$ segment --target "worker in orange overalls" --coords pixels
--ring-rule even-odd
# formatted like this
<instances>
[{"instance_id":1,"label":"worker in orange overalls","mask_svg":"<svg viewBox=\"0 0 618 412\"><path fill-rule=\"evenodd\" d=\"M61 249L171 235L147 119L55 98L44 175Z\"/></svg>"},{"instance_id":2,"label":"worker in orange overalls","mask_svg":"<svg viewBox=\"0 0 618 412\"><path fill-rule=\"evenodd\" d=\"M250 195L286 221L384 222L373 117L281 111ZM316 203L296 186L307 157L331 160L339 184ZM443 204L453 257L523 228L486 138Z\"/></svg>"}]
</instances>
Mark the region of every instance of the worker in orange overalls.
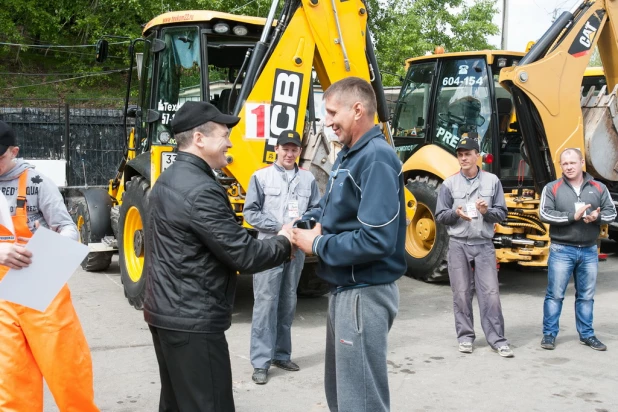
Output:
<instances>
[{"instance_id":1,"label":"worker in orange overalls","mask_svg":"<svg viewBox=\"0 0 618 412\"><path fill-rule=\"evenodd\" d=\"M72 303L69 288L66 284L46 310L42 312L0 299L0 412L35 412L43 410L43 381L44 377L60 411L89 412L98 410L94 402L92 363L88 345ZM63 235L78 240L77 230L68 213L59 190L53 182L25 162L16 159L19 149L16 145L14 131L5 123L0 120L0 190L4 196L0 196L0 280L10 268L19 269L29 266L34 256L19 243L26 243L39 225L52 229Z\"/></svg>"}]
</instances>

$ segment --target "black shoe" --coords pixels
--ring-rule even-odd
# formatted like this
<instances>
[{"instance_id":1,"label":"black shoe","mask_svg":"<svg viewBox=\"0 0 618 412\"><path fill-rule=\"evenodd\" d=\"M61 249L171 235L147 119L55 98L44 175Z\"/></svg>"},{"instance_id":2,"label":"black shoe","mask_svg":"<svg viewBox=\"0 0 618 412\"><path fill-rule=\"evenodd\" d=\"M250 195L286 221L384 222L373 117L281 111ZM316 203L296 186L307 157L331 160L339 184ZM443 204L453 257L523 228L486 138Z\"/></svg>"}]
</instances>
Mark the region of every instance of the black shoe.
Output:
<instances>
[{"instance_id":1,"label":"black shoe","mask_svg":"<svg viewBox=\"0 0 618 412\"><path fill-rule=\"evenodd\" d=\"M257 384L262 385L262 384L266 384L268 380L267 376L268 372L268 369L255 368L252 376L252 380Z\"/></svg>"},{"instance_id":2,"label":"black shoe","mask_svg":"<svg viewBox=\"0 0 618 412\"><path fill-rule=\"evenodd\" d=\"M300 370L299 366L290 360L282 361L284 360L273 360L272 365L279 368L289 371L298 371Z\"/></svg>"},{"instance_id":3,"label":"black shoe","mask_svg":"<svg viewBox=\"0 0 618 412\"><path fill-rule=\"evenodd\" d=\"M555 337L551 335L544 335L541 342L541 348L551 350L555 349Z\"/></svg>"},{"instance_id":4,"label":"black shoe","mask_svg":"<svg viewBox=\"0 0 618 412\"><path fill-rule=\"evenodd\" d=\"M588 346L595 350L600 351L604 351L608 348L594 336L590 336L592 337L584 338L580 338L580 344Z\"/></svg>"}]
</instances>

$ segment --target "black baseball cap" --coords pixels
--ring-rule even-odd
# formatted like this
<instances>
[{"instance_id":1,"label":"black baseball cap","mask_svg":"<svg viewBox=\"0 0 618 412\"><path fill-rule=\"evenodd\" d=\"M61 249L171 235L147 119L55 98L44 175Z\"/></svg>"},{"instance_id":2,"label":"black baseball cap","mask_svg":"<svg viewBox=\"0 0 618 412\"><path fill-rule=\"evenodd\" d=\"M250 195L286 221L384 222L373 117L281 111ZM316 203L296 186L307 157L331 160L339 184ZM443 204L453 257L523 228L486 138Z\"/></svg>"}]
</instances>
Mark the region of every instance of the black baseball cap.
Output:
<instances>
[{"instance_id":1,"label":"black baseball cap","mask_svg":"<svg viewBox=\"0 0 618 412\"><path fill-rule=\"evenodd\" d=\"M468 133L470 134L466 137L462 137L458 143L456 149L457 150L461 149L466 150L475 150L480 153L480 148L477 140L478 134L476 133Z\"/></svg>"},{"instance_id":2,"label":"black baseball cap","mask_svg":"<svg viewBox=\"0 0 618 412\"><path fill-rule=\"evenodd\" d=\"M221 113L215 106L207 102L199 101L188 101L183 104L175 114L171 122L172 129L174 133L180 133L194 128L208 122L213 122L233 127L240 121L239 117L234 116Z\"/></svg>"},{"instance_id":3,"label":"black baseball cap","mask_svg":"<svg viewBox=\"0 0 618 412\"><path fill-rule=\"evenodd\" d=\"M10 146L16 146L16 139L15 134L11 127L6 123L0 120L0 156L6 152Z\"/></svg>"},{"instance_id":4,"label":"black baseball cap","mask_svg":"<svg viewBox=\"0 0 618 412\"><path fill-rule=\"evenodd\" d=\"M294 130L284 130L280 135L277 140L277 145L293 144L298 146L302 147L301 140L299 133Z\"/></svg>"}]
</instances>

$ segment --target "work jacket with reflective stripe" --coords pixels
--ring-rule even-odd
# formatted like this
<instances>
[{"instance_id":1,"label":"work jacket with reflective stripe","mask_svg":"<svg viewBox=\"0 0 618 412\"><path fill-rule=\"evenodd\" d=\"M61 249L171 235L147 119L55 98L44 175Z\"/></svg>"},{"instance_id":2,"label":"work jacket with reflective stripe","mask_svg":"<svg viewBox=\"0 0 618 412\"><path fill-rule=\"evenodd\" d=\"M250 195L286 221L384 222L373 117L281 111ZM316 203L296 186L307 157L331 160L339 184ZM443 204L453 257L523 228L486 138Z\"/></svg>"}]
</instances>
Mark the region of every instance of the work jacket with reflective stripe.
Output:
<instances>
[{"instance_id":1,"label":"work jacket with reflective stripe","mask_svg":"<svg viewBox=\"0 0 618 412\"><path fill-rule=\"evenodd\" d=\"M289 180L287 171L277 163L254 172L248 187L243 212L245 220L259 232L258 239L267 238L276 235L283 225L300 217L307 211L318 205L320 198L320 194L313 174L296 166L294 176Z\"/></svg>"},{"instance_id":2,"label":"work jacket with reflective stripe","mask_svg":"<svg viewBox=\"0 0 618 412\"><path fill-rule=\"evenodd\" d=\"M490 242L494 235L494 224L506 220L507 210L502 186L498 178L493 174L479 169L477 177L472 180L468 179L460 172L447 178L440 188L435 214L436 222L446 225L448 234L456 240L469 244L477 244ZM466 203L474 204L479 198L487 201L488 209L484 215L477 210L477 216L470 221L463 220L455 211L460 205L466 212Z\"/></svg>"},{"instance_id":3,"label":"work jacket with reflective stripe","mask_svg":"<svg viewBox=\"0 0 618 412\"><path fill-rule=\"evenodd\" d=\"M601 224L608 224L614 221L616 217L616 210L607 188L604 184L593 179L591 175L584 171L584 179L578 196L569 181L562 177L546 185L542 192L540 208L540 217L543 222L550 224L550 237L552 242L569 245L583 247L595 245L599 236ZM583 219L576 221L574 217L576 211L575 204L579 202L591 205L587 212L589 213L600 207L600 214L596 221L586 224Z\"/></svg>"}]
</instances>

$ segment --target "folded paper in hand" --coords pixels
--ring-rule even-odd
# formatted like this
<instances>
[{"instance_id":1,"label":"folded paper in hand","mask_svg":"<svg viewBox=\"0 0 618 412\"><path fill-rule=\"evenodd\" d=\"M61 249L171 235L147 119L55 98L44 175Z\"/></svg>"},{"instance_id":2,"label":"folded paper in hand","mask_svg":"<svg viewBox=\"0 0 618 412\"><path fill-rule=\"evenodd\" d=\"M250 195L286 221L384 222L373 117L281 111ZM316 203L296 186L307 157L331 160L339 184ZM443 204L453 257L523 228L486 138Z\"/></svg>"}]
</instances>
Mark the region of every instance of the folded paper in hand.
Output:
<instances>
[{"instance_id":1,"label":"folded paper in hand","mask_svg":"<svg viewBox=\"0 0 618 412\"><path fill-rule=\"evenodd\" d=\"M89 247L80 243L41 226L24 247L32 253L32 262L29 267L18 270L10 269L0 283L0 298L15 303L44 312L49 305L78 267L81 261L88 255Z\"/></svg>"}]
</instances>

